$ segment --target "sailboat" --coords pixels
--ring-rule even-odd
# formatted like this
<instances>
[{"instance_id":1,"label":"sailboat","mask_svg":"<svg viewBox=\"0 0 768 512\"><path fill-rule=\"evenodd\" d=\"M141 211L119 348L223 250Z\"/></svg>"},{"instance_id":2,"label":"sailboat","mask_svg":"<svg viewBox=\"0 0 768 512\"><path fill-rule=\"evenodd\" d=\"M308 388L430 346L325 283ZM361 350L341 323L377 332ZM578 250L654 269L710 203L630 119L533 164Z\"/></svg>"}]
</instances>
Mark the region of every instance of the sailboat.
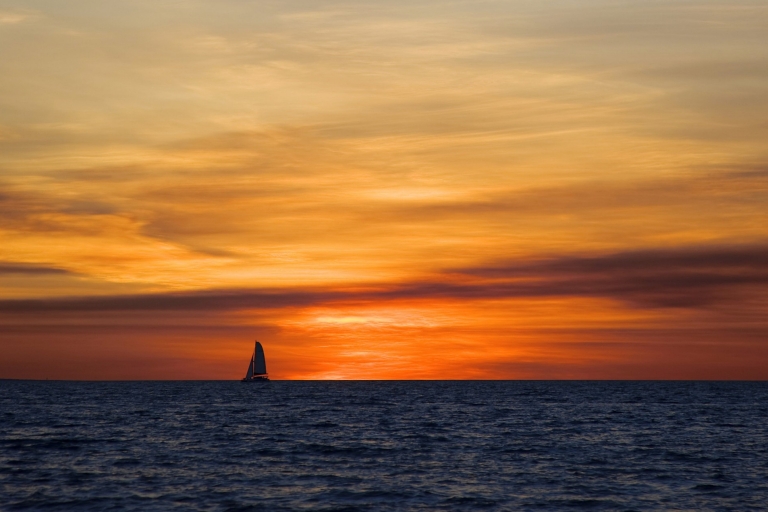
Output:
<instances>
[{"instance_id":1,"label":"sailboat","mask_svg":"<svg viewBox=\"0 0 768 512\"><path fill-rule=\"evenodd\" d=\"M246 376L242 380L242 382L265 382L269 381L268 375L267 373L264 352L261 343L256 340L254 351L247 370Z\"/></svg>"}]
</instances>

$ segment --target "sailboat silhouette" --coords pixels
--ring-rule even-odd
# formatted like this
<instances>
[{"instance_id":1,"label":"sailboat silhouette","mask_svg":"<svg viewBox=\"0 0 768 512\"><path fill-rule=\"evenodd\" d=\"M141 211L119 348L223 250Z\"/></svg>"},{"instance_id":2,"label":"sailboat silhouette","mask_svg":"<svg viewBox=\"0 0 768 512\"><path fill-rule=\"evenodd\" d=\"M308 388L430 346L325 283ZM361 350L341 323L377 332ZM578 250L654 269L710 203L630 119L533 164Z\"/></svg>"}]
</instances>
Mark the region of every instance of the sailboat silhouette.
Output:
<instances>
[{"instance_id":1,"label":"sailboat silhouette","mask_svg":"<svg viewBox=\"0 0 768 512\"><path fill-rule=\"evenodd\" d=\"M264 382L269 381L266 366L264 351L260 342L256 341L254 351L248 367L246 375L242 380L242 382Z\"/></svg>"}]
</instances>

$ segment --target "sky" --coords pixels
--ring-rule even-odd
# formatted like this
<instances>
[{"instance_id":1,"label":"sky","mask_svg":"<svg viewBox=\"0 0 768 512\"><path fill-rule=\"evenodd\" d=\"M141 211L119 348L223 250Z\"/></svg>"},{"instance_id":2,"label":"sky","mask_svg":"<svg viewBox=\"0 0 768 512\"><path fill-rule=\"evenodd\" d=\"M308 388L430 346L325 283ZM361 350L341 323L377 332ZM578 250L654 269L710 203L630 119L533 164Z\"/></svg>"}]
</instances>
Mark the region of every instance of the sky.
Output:
<instances>
[{"instance_id":1,"label":"sky","mask_svg":"<svg viewBox=\"0 0 768 512\"><path fill-rule=\"evenodd\" d=\"M768 4L763 0L503 0L439 1L167 0L0 0L0 378L63 379L236 379L244 376L255 338L262 342L273 379L768 379L768 30Z\"/></svg>"}]
</instances>

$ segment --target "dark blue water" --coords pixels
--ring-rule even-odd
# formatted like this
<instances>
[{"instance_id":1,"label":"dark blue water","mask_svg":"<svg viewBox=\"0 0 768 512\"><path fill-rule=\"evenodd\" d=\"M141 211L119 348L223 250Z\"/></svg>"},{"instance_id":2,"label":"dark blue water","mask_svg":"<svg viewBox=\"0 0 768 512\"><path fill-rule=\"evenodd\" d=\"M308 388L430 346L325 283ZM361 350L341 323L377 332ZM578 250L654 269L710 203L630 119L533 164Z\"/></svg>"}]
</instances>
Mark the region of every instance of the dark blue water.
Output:
<instances>
[{"instance_id":1,"label":"dark blue water","mask_svg":"<svg viewBox=\"0 0 768 512\"><path fill-rule=\"evenodd\" d=\"M644 382L274 382L263 384L232 382L136 382L102 383L0 381L0 510L305 510L700 510L768 510L768 383Z\"/></svg>"}]
</instances>

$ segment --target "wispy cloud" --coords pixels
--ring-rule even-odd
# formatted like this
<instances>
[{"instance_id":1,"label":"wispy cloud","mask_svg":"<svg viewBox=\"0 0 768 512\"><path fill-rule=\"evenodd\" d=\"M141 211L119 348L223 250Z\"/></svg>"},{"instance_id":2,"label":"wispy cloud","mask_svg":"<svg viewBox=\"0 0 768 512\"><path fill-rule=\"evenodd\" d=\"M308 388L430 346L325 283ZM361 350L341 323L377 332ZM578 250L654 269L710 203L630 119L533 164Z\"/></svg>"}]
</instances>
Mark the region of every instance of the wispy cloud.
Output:
<instances>
[{"instance_id":1,"label":"wispy cloud","mask_svg":"<svg viewBox=\"0 0 768 512\"><path fill-rule=\"evenodd\" d=\"M25 12L21 12L7 11L0 10L0 25L5 24L9 25L13 25L21 23L33 17L33 15L29 13Z\"/></svg>"}]
</instances>

